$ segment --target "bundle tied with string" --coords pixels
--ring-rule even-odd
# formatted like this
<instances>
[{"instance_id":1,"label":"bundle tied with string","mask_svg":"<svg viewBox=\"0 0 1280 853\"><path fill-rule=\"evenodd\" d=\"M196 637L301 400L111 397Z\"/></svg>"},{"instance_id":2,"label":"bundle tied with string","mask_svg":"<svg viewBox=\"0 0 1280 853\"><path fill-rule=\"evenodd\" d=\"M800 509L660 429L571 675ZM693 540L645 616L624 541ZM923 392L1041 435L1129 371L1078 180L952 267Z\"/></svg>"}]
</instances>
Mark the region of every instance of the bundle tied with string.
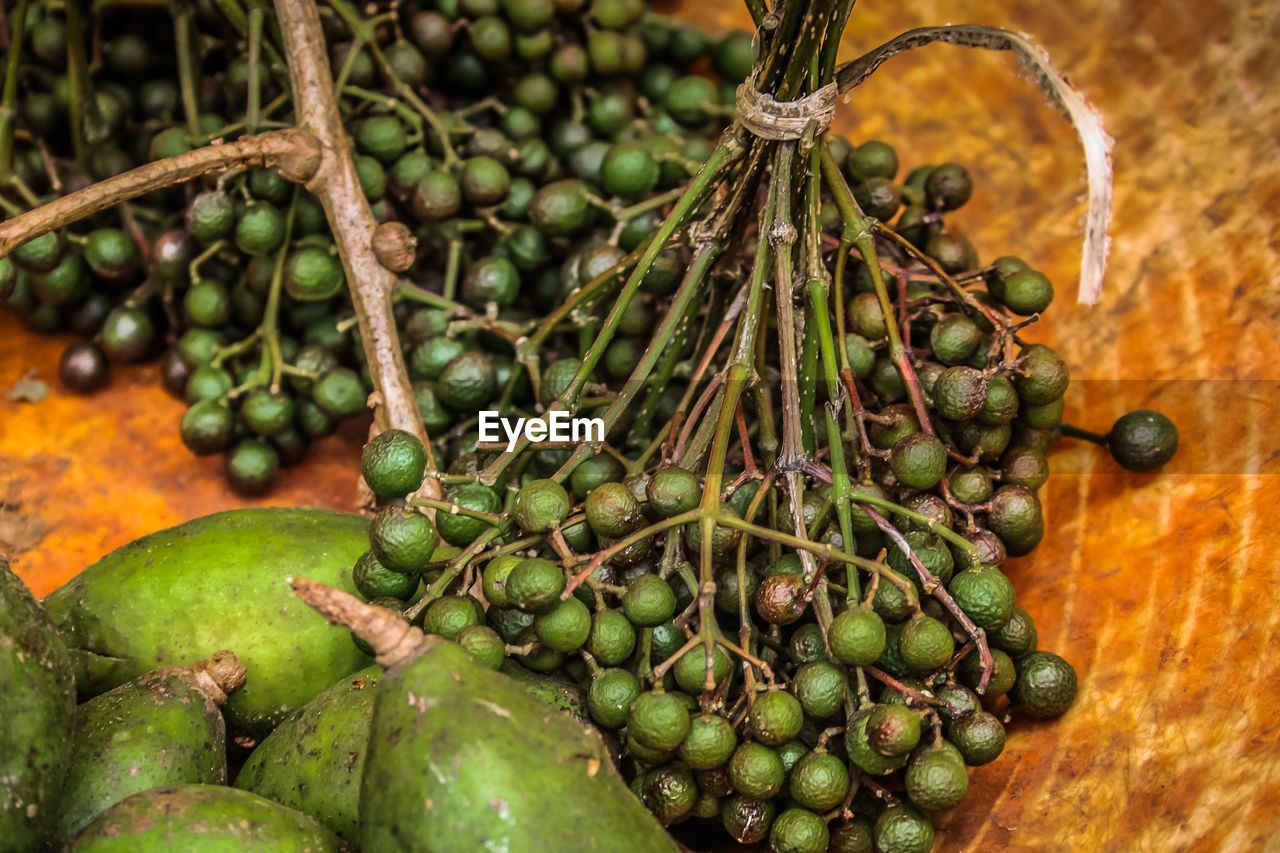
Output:
<instances>
[{"instance_id":1,"label":"bundle tied with string","mask_svg":"<svg viewBox=\"0 0 1280 853\"><path fill-rule=\"evenodd\" d=\"M834 116L837 97L839 93L838 83L833 82L802 98L792 101L778 101L767 93L757 90L754 76L738 87L736 103L737 119L742 126L761 139L776 141L797 140L803 137L812 123L814 135L824 132L830 125Z\"/></svg>"}]
</instances>

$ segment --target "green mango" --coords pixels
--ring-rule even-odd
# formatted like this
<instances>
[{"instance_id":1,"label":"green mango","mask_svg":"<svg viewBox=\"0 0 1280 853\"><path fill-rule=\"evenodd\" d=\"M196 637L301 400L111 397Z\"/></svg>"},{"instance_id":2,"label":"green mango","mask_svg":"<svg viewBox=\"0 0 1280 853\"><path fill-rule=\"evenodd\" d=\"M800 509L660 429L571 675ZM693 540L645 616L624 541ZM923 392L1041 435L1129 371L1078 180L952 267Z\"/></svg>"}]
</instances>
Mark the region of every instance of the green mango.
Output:
<instances>
[{"instance_id":1,"label":"green mango","mask_svg":"<svg viewBox=\"0 0 1280 853\"><path fill-rule=\"evenodd\" d=\"M370 664L369 658L356 649L347 631L316 621L306 606L290 597L285 577L301 572L353 593L351 567L368 546L366 519L354 515L317 508L262 508L229 511L199 518L136 540L110 553L44 600L49 614L66 635L81 697L98 695L146 673L158 665L190 665L225 647L233 649L247 668L248 686L228 700L224 713L230 730L263 738L280 720L338 679Z\"/></svg>"},{"instance_id":2,"label":"green mango","mask_svg":"<svg viewBox=\"0 0 1280 853\"><path fill-rule=\"evenodd\" d=\"M360 791L360 845L363 852L420 851L427 853L471 853L478 850L501 850L511 853L575 850L675 853L677 846L615 771L599 737L504 675L479 666L459 645L429 636L407 657L387 669L378 687L369 750Z\"/></svg>"},{"instance_id":3,"label":"green mango","mask_svg":"<svg viewBox=\"0 0 1280 853\"><path fill-rule=\"evenodd\" d=\"M104 811L130 795L158 787L190 783L225 784L227 779L226 730L220 707L227 693L244 685L244 669L231 653L222 653L204 672L224 672L226 677L202 681L192 669L167 665L85 702L76 709L70 761L59 809L55 838L66 841ZM218 662L229 658L224 667Z\"/></svg>"},{"instance_id":4,"label":"green mango","mask_svg":"<svg viewBox=\"0 0 1280 853\"><path fill-rule=\"evenodd\" d=\"M241 769L234 786L258 794L312 816L341 837L356 841L360 780L365 761L374 704L375 689L383 669L375 665L355 673L319 693L304 706L293 713L256 747Z\"/></svg>"},{"instance_id":5,"label":"green mango","mask_svg":"<svg viewBox=\"0 0 1280 853\"><path fill-rule=\"evenodd\" d=\"M157 788L135 794L116 804L88 825L65 849L70 853L157 853L175 851L185 853L354 853L350 847L311 818L252 793L228 787L205 785L187 785Z\"/></svg>"},{"instance_id":6,"label":"green mango","mask_svg":"<svg viewBox=\"0 0 1280 853\"><path fill-rule=\"evenodd\" d=\"M0 851L24 851L35 848L47 836L56 813L53 804L62 786L67 766L75 702L74 680L67 648L47 614L4 560L0 560L0 771Z\"/></svg>"}]
</instances>

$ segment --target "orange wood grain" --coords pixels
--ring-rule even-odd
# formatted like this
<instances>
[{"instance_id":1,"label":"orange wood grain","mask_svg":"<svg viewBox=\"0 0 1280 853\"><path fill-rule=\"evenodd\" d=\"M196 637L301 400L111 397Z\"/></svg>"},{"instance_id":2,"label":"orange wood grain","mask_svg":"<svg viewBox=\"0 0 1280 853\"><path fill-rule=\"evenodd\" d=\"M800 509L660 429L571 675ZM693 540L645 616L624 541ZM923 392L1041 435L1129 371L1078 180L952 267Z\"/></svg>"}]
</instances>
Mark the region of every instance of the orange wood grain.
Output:
<instances>
[{"instance_id":1,"label":"orange wood grain","mask_svg":"<svg viewBox=\"0 0 1280 853\"><path fill-rule=\"evenodd\" d=\"M1042 646L1064 653L1082 677L1079 701L1062 721L1013 724L1004 757L974 772L968 800L939 823L941 850L1249 850L1280 846L1280 655L1280 544L1272 509L1279 505L1280 406L1280 159L1275 158L1280 119L1280 4L1258 0L1146 3L1136 0L1080 0L1071 4L982 0L862 0L844 50L849 58L910 26L948 21L996 24L1034 34L1101 112L1116 143L1115 241L1101 307L1073 305L1083 200L1082 159L1072 131L1004 56L939 46L892 60L840 107L838 126L855 140L880 137L897 145L905 167L956 158L971 167L979 186L972 202L953 217L986 258L1015 252L1048 273L1059 293L1047 320L1028 332L1062 351L1076 377L1070 398L1072 420L1103 431L1124 410L1152 404L1174 417L1183 433L1181 454L1163 475L1127 475L1093 446L1064 446L1051 457L1055 472L1042 494L1050 529L1037 553L1010 566L1021 604L1038 620ZM181 407L158 389L154 367L122 371L113 387L85 399L54 392L39 405L0 402L0 474L10 500L54 525L39 546L17 557L16 568L40 594L47 592L113 546L192 516L248 502L228 491L214 461L193 459L175 433ZM267 502L353 507L360 428L323 443L306 467L288 472ZM61 342L33 337L0 318L0 392L29 368L53 380ZM716 27L746 22L736 0L669 5L685 17Z\"/></svg>"}]
</instances>

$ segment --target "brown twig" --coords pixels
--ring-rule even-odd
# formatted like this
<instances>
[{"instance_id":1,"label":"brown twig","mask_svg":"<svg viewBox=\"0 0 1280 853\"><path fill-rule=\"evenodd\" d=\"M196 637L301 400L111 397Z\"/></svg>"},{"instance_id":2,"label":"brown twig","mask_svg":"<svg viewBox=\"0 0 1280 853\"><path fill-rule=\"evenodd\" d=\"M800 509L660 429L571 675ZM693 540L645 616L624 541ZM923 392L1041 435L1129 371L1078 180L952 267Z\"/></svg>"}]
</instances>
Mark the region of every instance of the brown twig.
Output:
<instances>
[{"instance_id":1,"label":"brown twig","mask_svg":"<svg viewBox=\"0 0 1280 853\"><path fill-rule=\"evenodd\" d=\"M178 156L146 164L57 199L0 224L0 257L6 256L16 248L30 240L133 198L215 172L252 166L269 166L291 181L306 181L317 174L322 163L321 144L317 137L303 130L287 129L242 138L234 142L203 147Z\"/></svg>"},{"instance_id":2,"label":"brown twig","mask_svg":"<svg viewBox=\"0 0 1280 853\"><path fill-rule=\"evenodd\" d=\"M323 205L345 269L374 386L375 430L399 428L417 436L427 449L429 467L435 468L434 457L404 364L392 308L392 296L398 284L397 275L376 259L371 243L377 224L358 181L350 145L333 91L327 48L316 5L308 0L277 0L276 8L285 45L299 127L315 135L323 152L318 167L306 185ZM439 499L443 494L437 479L427 479L421 489L424 496Z\"/></svg>"}]
</instances>

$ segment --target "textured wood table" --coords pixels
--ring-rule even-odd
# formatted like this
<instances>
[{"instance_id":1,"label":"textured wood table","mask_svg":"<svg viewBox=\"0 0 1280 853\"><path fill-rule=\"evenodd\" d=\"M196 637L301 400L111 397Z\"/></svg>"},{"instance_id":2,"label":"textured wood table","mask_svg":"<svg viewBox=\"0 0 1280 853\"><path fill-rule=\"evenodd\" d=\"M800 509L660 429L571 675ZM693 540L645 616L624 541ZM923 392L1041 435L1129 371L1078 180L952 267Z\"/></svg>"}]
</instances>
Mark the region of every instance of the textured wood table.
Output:
<instances>
[{"instance_id":1,"label":"textured wood table","mask_svg":"<svg viewBox=\"0 0 1280 853\"><path fill-rule=\"evenodd\" d=\"M1032 33L1103 114L1116 143L1115 238L1102 306L1073 305L1084 188L1074 133L1003 56L938 45L892 61L840 106L839 126L854 139L881 137L897 145L906 166L955 158L969 165L978 182L974 200L954 218L986 257L1016 252L1052 276L1059 293L1048 320L1029 332L1061 350L1074 371L1069 416L1101 431L1123 410L1146 406L1165 410L1181 427L1183 446L1176 461L1161 475L1126 475L1094 446L1062 447L1051 457L1055 472L1043 493L1050 531L1039 550L1009 568L1023 605L1038 619L1042 644L1072 659L1082 678L1076 707L1060 722L1014 724L1004 757L975 772L967 802L940 824L946 850L1245 850L1280 845L1280 728L1274 720L1280 694L1280 541L1272 512L1280 503L1280 342L1280 161L1275 154L1280 125L1280 4L1263 0L1149 3L1132 0L1083 0L1070 4L981 0L863 0L846 41L850 57L911 26L949 21L996 24ZM189 517L247 503L227 490L213 461L188 456L176 436L181 406L160 391L154 367L120 372L113 387L84 399L53 391L38 405L0 401L0 548L16 554L16 568L38 593L46 593L113 546ZM286 473L267 503L353 506L359 426L322 443L306 466ZM53 381L62 340L33 338L6 317L0 320L0 391L31 369ZM685 4L679 13L717 28L744 22L735 0Z\"/></svg>"}]
</instances>

